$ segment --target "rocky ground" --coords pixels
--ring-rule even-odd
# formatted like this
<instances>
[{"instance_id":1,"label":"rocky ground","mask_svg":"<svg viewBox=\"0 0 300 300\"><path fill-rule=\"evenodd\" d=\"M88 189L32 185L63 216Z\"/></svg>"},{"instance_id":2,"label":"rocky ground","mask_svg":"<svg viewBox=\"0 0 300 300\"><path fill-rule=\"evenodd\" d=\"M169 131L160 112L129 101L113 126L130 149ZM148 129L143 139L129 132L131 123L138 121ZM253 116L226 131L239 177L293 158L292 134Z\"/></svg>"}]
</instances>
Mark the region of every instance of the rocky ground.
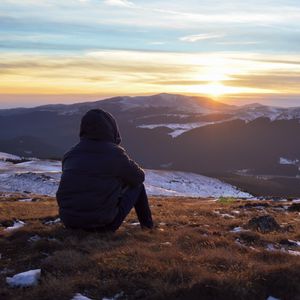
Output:
<instances>
[{"instance_id":1,"label":"rocky ground","mask_svg":"<svg viewBox=\"0 0 300 300\"><path fill-rule=\"evenodd\" d=\"M65 229L58 218L57 206L54 198L30 194L2 193L0 199L0 299L37 299L41 300L102 299L258 299L300 299L300 201L256 201L238 200L229 198L209 199L170 197L152 197L150 200L155 221L158 226L154 231L142 231L139 227L135 214L131 214L117 233L113 234L90 233L82 231L72 231ZM31 271L20 276L16 274Z\"/></svg>"}]
</instances>

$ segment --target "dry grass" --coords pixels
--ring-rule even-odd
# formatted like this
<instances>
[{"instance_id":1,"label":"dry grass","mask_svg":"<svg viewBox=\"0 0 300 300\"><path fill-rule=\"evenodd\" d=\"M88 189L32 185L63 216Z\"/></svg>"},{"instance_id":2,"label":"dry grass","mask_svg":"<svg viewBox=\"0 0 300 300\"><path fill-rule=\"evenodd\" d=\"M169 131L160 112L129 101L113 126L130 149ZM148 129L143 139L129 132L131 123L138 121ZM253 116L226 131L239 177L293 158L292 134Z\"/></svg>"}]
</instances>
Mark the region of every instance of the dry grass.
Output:
<instances>
[{"instance_id":1,"label":"dry grass","mask_svg":"<svg viewBox=\"0 0 300 300\"><path fill-rule=\"evenodd\" d=\"M151 232L141 231L139 227L129 224L137 221L134 212L130 215L124 224L116 234L89 233L82 231L71 231L64 228L62 224L44 225L45 221L57 218L57 206L54 198L35 196L36 202L17 202L23 195L13 194L8 197L0 197L0 224L7 226L15 219L20 219L26 223L24 227L12 233L4 232L4 226L0 228L0 252L3 256L0 260L0 299L10 299L69 300L78 292L93 299L101 299L123 292L121 299L265 299L270 295L282 299L300 299L300 257L277 251L266 251L268 244L296 251L297 247L283 245L287 239L300 240L300 217L298 212L283 210L281 202L258 202L266 203L264 208L259 209L251 202L243 201L217 202L207 199L169 198L150 198L154 218L159 228ZM252 217L271 213L284 230L265 234L253 231L234 233L230 232L234 227L245 226ZM42 278L38 286L24 289L12 289L7 286L5 278L14 274L36 268L42 268ZM38 235L44 239L32 243L27 240L34 235Z\"/></svg>"}]
</instances>

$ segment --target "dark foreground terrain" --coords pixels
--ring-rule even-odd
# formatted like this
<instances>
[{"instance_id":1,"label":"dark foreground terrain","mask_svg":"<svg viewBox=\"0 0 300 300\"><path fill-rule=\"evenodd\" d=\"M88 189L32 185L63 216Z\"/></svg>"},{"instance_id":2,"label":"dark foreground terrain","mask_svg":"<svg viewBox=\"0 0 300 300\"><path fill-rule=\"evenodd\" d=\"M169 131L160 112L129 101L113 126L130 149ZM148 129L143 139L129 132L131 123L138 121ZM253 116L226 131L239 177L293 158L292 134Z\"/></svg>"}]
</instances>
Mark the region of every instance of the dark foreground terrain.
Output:
<instances>
[{"instance_id":1,"label":"dark foreground terrain","mask_svg":"<svg viewBox=\"0 0 300 300\"><path fill-rule=\"evenodd\" d=\"M78 293L95 300L104 298L117 299L265 299L271 296L280 299L300 299L300 242L300 220L299 203L267 201L241 201L230 199L221 199L217 201L209 199L174 198L150 198L155 220L159 227L153 231L141 231L134 214L130 215L120 230L115 234L88 233L83 231L72 231L65 229L60 222L53 222L57 217L57 206L54 198L33 195L3 194L0 198L0 300L11 299L70 300ZM31 269L41 269L41 279L37 286L25 288L10 288L6 282L6 278ZM253 218L270 214L281 225L263 228L254 222L247 223ZM26 223L23 227L13 231L5 231L17 219ZM19 202L24 198L31 198L33 202Z\"/></svg>"}]
</instances>

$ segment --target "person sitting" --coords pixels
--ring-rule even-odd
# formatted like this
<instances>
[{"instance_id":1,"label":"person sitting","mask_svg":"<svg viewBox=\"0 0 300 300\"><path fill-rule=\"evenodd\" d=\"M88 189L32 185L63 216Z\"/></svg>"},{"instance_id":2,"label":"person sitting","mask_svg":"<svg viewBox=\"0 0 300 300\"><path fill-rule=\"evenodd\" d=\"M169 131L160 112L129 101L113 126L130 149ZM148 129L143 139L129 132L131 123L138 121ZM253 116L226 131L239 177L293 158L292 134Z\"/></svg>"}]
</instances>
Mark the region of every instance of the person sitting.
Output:
<instances>
[{"instance_id":1,"label":"person sitting","mask_svg":"<svg viewBox=\"0 0 300 300\"><path fill-rule=\"evenodd\" d=\"M145 176L144 172L127 154L124 148L120 147L121 139L117 123L111 114L101 109L92 109L83 116L80 127L80 142L64 154L62 162L62 175L56 197L59 208L59 214L62 221L67 228L103 231L115 231L119 228L130 211L134 206L141 227L147 229L153 228L153 224L152 217L144 184Z\"/></svg>"}]
</instances>

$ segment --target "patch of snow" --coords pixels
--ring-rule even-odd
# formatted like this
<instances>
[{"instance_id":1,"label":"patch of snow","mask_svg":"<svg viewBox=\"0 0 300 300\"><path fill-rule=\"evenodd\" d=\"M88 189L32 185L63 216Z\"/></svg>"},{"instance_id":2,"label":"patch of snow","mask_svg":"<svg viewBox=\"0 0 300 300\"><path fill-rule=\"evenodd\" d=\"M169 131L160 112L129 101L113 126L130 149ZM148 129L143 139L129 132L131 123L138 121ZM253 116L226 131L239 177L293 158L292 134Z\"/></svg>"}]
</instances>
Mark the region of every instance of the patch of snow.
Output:
<instances>
[{"instance_id":1,"label":"patch of snow","mask_svg":"<svg viewBox=\"0 0 300 300\"><path fill-rule=\"evenodd\" d=\"M21 160L21 158L22 157L18 156L15 155L2 152L0 152L0 160Z\"/></svg>"},{"instance_id":2,"label":"patch of snow","mask_svg":"<svg viewBox=\"0 0 300 300\"><path fill-rule=\"evenodd\" d=\"M165 127L170 129L173 131L172 132L168 134L170 135L174 138L175 138L184 133L193 129L202 127L214 124L219 122L205 122L185 123L176 123L158 124L154 124L140 125L136 127L142 128L153 129L161 127Z\"/></svg>"},{"instance_id":3,"label":"patch of snow","mask_svg":"<svg viewBox=\"0 0 300 300\"><path fill-rule=\"evenodd\" d=\"M225 213L224 214L220 213L220 217L221 216L225 218L235 218L235 217L229 214Z\"/></svg>"},{"instance_id":4,"label":"patch of snow","mask_svg":"<svg viewBox=\"0 0 300 300\"><path fill-rule=\"evenodd\" d=\"M50 176L45 176L44 174L28 173L24 173L18 174L20 173L10 174L0 174L0 190L10 192L21 192L28 191L31 193L54 196L57 190L60 178L60 174L54 174Z\"/></svg>"},{"instance_id":5,"label":"patch of snow","mask_svg":"<svg viewBox=\"0 0 300 300\"><path fill-rule=\"evenodd\" d=\"M291 255L296 256L300 256L300 251L287 250L287 252Z\"/></svg>"},{"instance_id":6,"label":"patch of snow","mask_svg":"<svg viewBox=\"0 0 300 300\"><path fill-rule=\"evenodd\" d=\"M268 244L267 247L267 251L271 251L280 252L288 254L295 256L300 256L300 251L296 251L283 248L277 248L272 244Z\"/></svg>"},{"instance_id":7,"label":"patch of snow","mask_svg":"<svg viewBox=\"0 0 300 300\"><path fill-rule=\"evenodd\" d=\"M3 230L8 231L12 231L16 230L25 226L25 223L23 221L18 220L14 221L14 222L13 226L8 227L5 229Z\"/></svg>"},{"instance_id":8,"label":"patch of snow","mask_svg":"<svg viewBox=\"0 0 300 300\"><path fill-rule=\"evenodd\" d=\"M250 230L247 230L241 227L237 227L233 228L230 232L234 233L245 232Z\"/></svg>"},{"instance_id":9,"label":"patch of snow","mask_svg":"<svg viewBox=\"0 0 300 300\"><path fill-rule=\"evenodd\" d=\"M164 243L160 243L160 245L165 246L169 246L173 245L169 242L162 242Z\"/></svg>"},{"instance_id":10,"label":"patch of snow","mask_svg":"<svg viewBox=\"0 0 300 300\"><path fill-rule=\"evenodd\" d=\"M139 226L141 224L138 222L134 222L129 224L132 226Z\"/></svg>"},{"instance_id":11,"label":"patch of snow","mask_svg":"<svg viewBox=\"0 0 300 300\"><path fill-rule=\"evenodd\" d=\"M78 293L70 300L92 300L92 299L82 295L83 294Z\"/></svg>"},{"instance_id":12,"label":"patch of snow","mask_svg":"<svg viewBox=\"0 0 300 300\"><path fill-rule=\"evenodd\" d=\"M296 246L300 247L300 241L290 240L290 239L287 241L295 245Z\"/></svg>"},{"instance_id":13,"label":"patch of snow","mask_svg":"<svg viewBox=\"0 0 300 300\"><path fill-rule=\"evenodd\" d=\"M235 218L235 217L229 214L225 213L220 213L220 211L213 211L214 213L222 217L227 218Z\"/></svg>"},{"instance_id":14,"label":"patch of snow","mask_svg":"<svg viewBox=\"0 0 300 300\"><path fill-rule=\"evenodd\" d=\"M29 198L25 199L19 199L18 202L31 202L34 200L32 198Z\"/></svg>"},{"instance_id":15,"label":"patch of snow","mask_svg":"<svg viewBox=\"0 0 300 300\"><path fill-rule=\"evenodd\" d=\"M267 246L267 250L270 251L277 251L277 250L274 246L273 244L268 244Z\"/></svg>"},{"instance_id":16,"label":"patch of snow","mask_svg":"<svg viewBox=\"0 0 300 300\"><path fill-rule=\"evenodd\" d=\"M7 284L12 287L24 287L35 286L37 285L41 275L41 269L35 269L37 270L32 270L17 274L12 277L7 277L6 280Z\"/></svg>"},{"instance_id":17,"label":"patch of snow","mask_svg":"<svg viewBox=\"0 0 300 300\"><path fill-rule=\"evenodd\" d=\"M48 225L53 225L57 224L61 222L61 219L60 218L56 218L55 220L48 221L43 224Z\"/></svg>"},{"instance_id":18,"label":"patch of snow","mask_svg":"<svg viewBox=\"0 0 300 300\"><path fill-rule=\"evenodd\" d=\"M0 170L6 170L10 168L13 163L6 161L2 160L4 161L0 160Z\"/></svg>"},{"instance_id":19,"label":"patch of snow","mask_svg":"<svg viewBox=\"0 0 300 300\"><path fill-rule=\"evenodd\" d=\"M293 160L281 157L280 156L279 163L279 164L284 165L295 165L299 164L299 160L297 159Z\"/></svg>"}]
</instances>

